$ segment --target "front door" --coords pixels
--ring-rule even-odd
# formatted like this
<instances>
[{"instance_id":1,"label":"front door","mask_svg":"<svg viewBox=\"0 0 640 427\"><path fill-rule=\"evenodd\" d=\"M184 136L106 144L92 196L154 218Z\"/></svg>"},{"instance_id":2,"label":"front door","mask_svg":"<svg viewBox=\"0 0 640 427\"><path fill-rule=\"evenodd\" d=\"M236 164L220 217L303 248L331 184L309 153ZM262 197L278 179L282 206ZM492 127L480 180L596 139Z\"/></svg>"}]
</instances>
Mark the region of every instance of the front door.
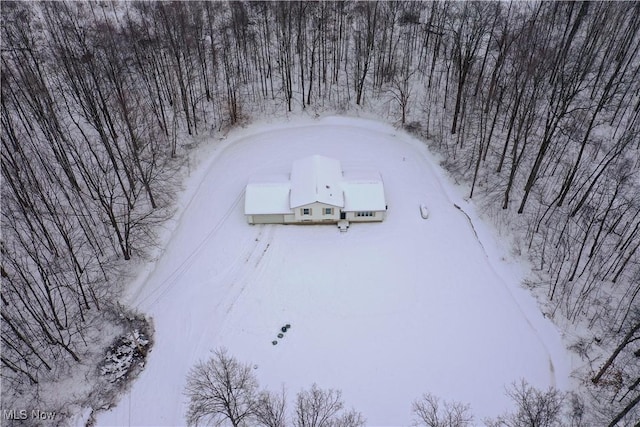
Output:
<instances>
[{"instance_id":1,"label":"front door","mask_svg":"<svg viewBox=\"0 0 640 427\"><path fill-rule=\"evenodd\" d=\"M346 214L345 212L341 212L340 215L340 219L342 220L346 219Z\"/></svg>"}]
</instances>

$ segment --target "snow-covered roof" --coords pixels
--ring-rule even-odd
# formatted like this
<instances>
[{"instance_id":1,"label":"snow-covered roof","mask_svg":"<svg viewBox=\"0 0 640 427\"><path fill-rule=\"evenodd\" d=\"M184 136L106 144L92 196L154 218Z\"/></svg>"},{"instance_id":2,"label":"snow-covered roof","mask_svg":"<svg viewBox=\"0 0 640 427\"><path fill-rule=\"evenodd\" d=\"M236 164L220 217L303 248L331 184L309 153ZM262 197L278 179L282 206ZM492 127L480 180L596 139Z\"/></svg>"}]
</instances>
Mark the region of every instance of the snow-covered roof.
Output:
<instances>
[{"instance_id":1,"label":"snow-covered roof","mask_svg":"<svg viewBox=\"0 0 640 427\"><path fill-rule=\"evenodd\" d=\"M313 203L319 202L339 207L344 206L344 198L340 184L342 180L342 171L340 161L319 155L315 155L294 161L292 166L291 177L290 207L294 208Z\"/></svg>"},{"instance_id":2,"label":"snow-covered roof","mask_svg":"<svg viewBox=\"0 0 640 427\"><path fill-rule=\"evenodd\" d=\"M382 211L386 209L386 203L383 184L380 174L376 172L352 172L344 175L346 175L342 185L344 193L344 206L343 211Z\"/></svg>"},{"instance_id":3,"label":"snow-covered roof","mask_svg":"<svg viewBox=\"0 0 640 427\"><path fill-rule=\"evenodd\" d=\"M251 183L247 185L245 195L245 206L244 210L246 215L265 214L286 214L291 212L289 201L290 184L287 182L274 182L272 183Z\"/></svg>"},{"instance_id":4,"label":"snow-covered roof","mask_svg":"<svg viewBox=\"0 0 640 427\"><path fill-rule=\"evenodd\" d=\"M295 208L317 202L339 207L344 211L382 211L386 209L386 203L382 179L378 172L357 170L347 172L343 174L340 161L319 155L315 155L294 161L289 180L285 177L279 175L261 179L247 185L245 197L245 215L272 214L289 214Z\"/></svg>"}]
</instances>

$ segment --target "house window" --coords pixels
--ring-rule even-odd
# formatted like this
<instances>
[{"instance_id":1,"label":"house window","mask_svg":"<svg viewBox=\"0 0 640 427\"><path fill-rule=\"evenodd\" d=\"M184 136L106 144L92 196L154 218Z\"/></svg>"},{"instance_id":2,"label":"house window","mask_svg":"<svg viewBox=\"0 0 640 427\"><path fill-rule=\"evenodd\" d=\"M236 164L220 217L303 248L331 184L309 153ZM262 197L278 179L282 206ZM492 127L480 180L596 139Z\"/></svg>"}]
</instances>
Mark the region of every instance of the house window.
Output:
<instances>
[{"instance_id":1,"label":"house window","mask_svg":"<svg viewBox=\"0 0 640 427\"><path fill-rule=\"evenodd\" d=\"M311 208L303 208L301 209L301 213L303 216L307 216L312 214L312 212Z\"/></svg>"},{"instance_id":2,"label":"house window","mask_svg":"<svg viewBox=\"0 0 640 427\"><path fill-rule=\"evenodd\" d=\"M334 211L334 209L332 208L324 208L324 215L333 215Z\"/></svg>"},{"instance_id":3,"label":"house window","mask_svg":"<svg viewBox=\"0 0 640 427\"><path fill-rule=\"evenodd\" d=\"M373 217L375 216L375 212L369 211L363 211L361 212L356 212L356 217Z\"/></svg>"}]
</instances>

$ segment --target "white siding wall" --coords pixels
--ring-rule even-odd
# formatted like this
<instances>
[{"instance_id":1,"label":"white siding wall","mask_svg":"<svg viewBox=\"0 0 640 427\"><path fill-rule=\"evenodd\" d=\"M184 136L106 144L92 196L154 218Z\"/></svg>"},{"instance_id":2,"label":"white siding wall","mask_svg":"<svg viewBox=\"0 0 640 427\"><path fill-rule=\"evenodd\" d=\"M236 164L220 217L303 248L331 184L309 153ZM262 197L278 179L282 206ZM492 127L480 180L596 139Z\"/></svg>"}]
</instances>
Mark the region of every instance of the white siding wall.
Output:
<instances>
[{"instance_id":1,"label":"white siding wall","mask_svg":"<svg viewBox=\"0 0 640 427\"><path fill-rule=\"evenodd\" d=\"M317 202L314 203L298 207L294 209L295 221L302 223L309 222L313 223L326 222L337 222L340 217L340 209L341 208ZM325 214L325 208L332 209L333 214ZM303 209L309 209L309 215L303 215Z\"/></svg>"},{"instance_id":2,"label":"white siding wall","mask_svg":"<svg viewBox=\"0 0 640 427\"><path fill-rule=\"evenodd\" d=\"M247 215L246 217L249 224L258 224L271 223L275 224L308 223L335 223L339 221L340 217L340 209L341 208L316 202L308 205L305 205L295 209L293 213L289 214L251 215ZM346 212L346 219L351 222L379 222L384 220L386 213L385 211L372 211L372 216L357 216L357 212ZM310 215L303 215L303 209L310 209ZM325 214L325 208L332 209L332 214Z\"/></svg>"},{"instance_id":3,"label":"white siding wall","mask_svg":"<svg viewBox=\"0 0 640 427\"><path fill-rule=\"evenodd\" d=\"M372 211L373 216L357 216L357 212L346 212L346 219L351 222L376 222L383 221L386 213L385 211Z\"/></svg>"}]
</instances>

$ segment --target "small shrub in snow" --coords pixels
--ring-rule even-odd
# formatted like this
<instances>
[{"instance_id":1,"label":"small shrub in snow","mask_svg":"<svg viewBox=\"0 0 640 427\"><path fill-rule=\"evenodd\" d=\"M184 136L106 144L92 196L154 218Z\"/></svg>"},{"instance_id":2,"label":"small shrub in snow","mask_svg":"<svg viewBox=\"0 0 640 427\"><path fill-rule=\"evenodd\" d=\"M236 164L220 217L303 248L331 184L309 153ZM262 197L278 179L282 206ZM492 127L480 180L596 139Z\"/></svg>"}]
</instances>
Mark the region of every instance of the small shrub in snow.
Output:
<instances>
[{"instance_id":1,"label":"small shrub in snow","mask_svg":"<svg viewBox=\"0 0 640 427\"><path fill-rule=\"evenodd\" d=\"M411 121L404 124L404 129L409 133L415 136L421 137L422 136L424 131L422 125L422 123L418 121Z\"/></svg>"}]
</instances>

